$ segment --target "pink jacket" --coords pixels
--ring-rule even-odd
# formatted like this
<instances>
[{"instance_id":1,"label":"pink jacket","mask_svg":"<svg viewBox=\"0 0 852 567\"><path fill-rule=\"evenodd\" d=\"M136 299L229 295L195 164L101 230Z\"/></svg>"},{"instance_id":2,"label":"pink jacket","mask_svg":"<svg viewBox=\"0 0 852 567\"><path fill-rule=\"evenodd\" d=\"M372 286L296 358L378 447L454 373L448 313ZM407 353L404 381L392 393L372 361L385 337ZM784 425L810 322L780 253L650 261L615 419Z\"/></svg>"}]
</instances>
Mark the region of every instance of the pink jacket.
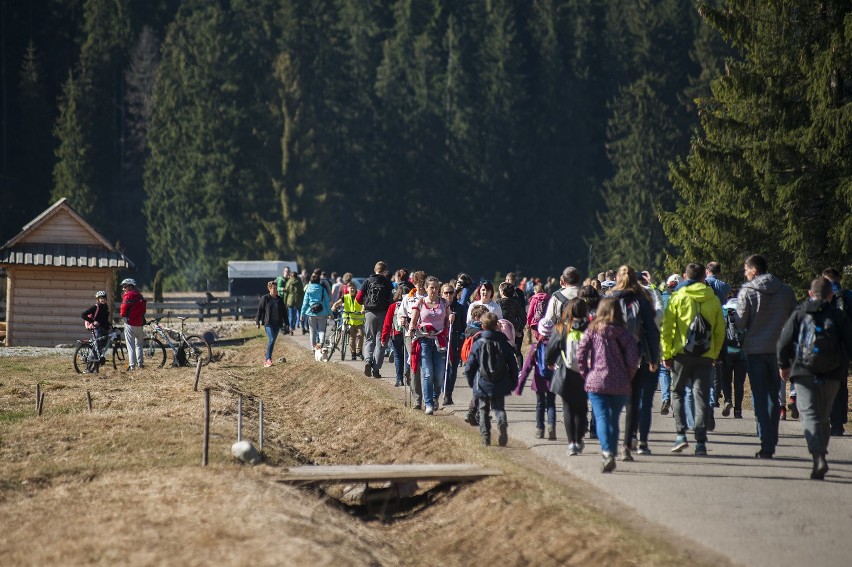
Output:
<instances>
[{"instance_id":1,"label":"pink jacket","mask_svg":"<svg viewBox=\"0 0 852 567\"><path fill-rule=\"evenodd\" d=\"M624 326L608 325L601 331L594 332L586 331L578 346L577 354L581 376L585 379L585 391L593 393L611 395L630 395L632 390L631 381L637 370L640 357L637 343L632 335Z\"/></svg>"}]
</instances>

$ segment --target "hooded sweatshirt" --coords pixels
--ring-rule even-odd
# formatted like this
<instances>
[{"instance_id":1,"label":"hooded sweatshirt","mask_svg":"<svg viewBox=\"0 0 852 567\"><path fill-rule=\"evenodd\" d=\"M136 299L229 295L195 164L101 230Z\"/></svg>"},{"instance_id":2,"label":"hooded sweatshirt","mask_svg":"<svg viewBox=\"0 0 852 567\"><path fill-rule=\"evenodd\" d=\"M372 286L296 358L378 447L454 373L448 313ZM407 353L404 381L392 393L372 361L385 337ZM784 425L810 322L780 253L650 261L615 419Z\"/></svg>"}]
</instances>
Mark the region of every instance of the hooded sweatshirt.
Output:
<instances>
[{"instance_id":1,"label":"hooded sweatshirt","mask_svg":"<svg viewBox=\"0 0 852 567\"><path fill-rule=\"evenodd\" d=\"M671 297L663 317L663 322L660 335L661 355L662 360L670 360L683 352L688 339L690 325L698 312L711 326L711 348L701 356L716 360L725 340L725 323L720 302L712 288L701 282L695 282L675 291Z\"/></svg>"},{"instance_id":2,"label":"hooded sweatshirt","mask_svg":"<svg viewBox=\"0 0 852 567\"><path fill-rule=\"evenodd\" d=\"M838 342L837 347L838 365L836 369L818 377L825 379L845 379L847 366L843 363L848 361L849 353L852 353L852 324L842 311L832 306L829 302L821 300L803 302L790 316L784 326L777 343L778 368L791 368L791 376L794 382L796 377L815 376L811 371L801 365L796 357L797 343L799 339L800 329L806 315L810 314L821 321L830 318L834 326L834 333Z\"/></svg>"},{"instance_id":3,"label":"hooded sweatshirt","mask_svg":"<svg viewBox=\"0 0 852 567\"><path fill-rule=\"evenodd\" d=\"M743 349L746 355L775 354L777 342L783 327L789 316L796 306L795 295L790 287L771 274L761 274L742 286L738 295L736 327L746 332L743 342Z\"/></svg>"}]
</instances>

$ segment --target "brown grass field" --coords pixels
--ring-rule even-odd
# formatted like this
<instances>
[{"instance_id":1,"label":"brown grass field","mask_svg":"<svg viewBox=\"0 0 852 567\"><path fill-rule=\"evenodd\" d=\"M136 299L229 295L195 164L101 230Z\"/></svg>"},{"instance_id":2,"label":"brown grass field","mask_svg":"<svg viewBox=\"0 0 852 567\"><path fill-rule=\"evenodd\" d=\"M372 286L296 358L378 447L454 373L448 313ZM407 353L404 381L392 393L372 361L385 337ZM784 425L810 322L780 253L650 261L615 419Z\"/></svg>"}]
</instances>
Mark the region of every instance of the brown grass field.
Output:
<instances>
[{"instance_id":1,"label":"brown grass field","mask_svg":"<svg viewBox=\"0 0 852 567\"><path fill-rule=\"evenodd\" d=\"M400 391L367 379L337 365L316 363L307 351L285 338L275 349L288 360L267 370L260 366L265 342L251 326L246 329L257 338L240 347L214 349L215 362L203 370L201 382L212 390L210 466L201 468L203 394L193 391L194 369L146 369L133 373L109 368L98 375L77 375L65 357L0 358L0 555L5 565L154 564L193 565L419 565L437 562L444 565L674 565L710 563L711 557L691 555L665 540L665 534L592 487L537 460L518 444L505 449L480 447L478 432L455 417L429 417L403 408ZM277 483L284 467L297 464L446 463L471 462L502 470L502 476L434 492L428 504L382 520L365 520L348 513L325 493ZM256 467L243 466L230 456L230 444L236 440L236 394L246 395L244 436L256 439L256 398L265 401L267 463ZM46 392L43 417L35 416L35 383ZM86 389L93 397L93 412L86 411Z\"/></svg>"}]
</instances>

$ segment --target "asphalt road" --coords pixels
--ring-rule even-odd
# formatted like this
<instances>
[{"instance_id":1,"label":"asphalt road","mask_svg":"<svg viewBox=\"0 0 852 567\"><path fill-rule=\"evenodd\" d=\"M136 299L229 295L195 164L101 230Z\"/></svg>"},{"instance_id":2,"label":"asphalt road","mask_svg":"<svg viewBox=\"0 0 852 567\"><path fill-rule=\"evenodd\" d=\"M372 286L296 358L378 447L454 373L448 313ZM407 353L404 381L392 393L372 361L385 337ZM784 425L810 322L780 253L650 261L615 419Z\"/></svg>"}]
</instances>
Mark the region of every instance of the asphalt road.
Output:
<instances>
[{"instance_id":1,"label":"asphalt road","mask_svg":"<svg viewBox=\"0 0 852 567\"><path fill-rule=\"evenodd\" d=\"M698 543L740 564L752 566L802 566L815 567L852 565L852 436L831 438L828 458L830 469L824 481L809 480L812 461L806 447L799 420L781 421L780 440L774 460L759 460L753 457L759 446L752 412L744 410L743 419L725 418L716 410L716 430L708 435L708 456L693 456L694 438L689 436L690 447L676 455L669 451L675 437L673 417L654 413L649 443L652 456L634 455L635 462L618 462L614 474L600 473L600 446L587 436L585 452L579 456L567 457L565 434L561 418L561 401L557 396L557 441L535 440L535 394L526 388L523 396L507 398L510 444L524 443L533 453L599 488L681 540L683 547ZM463 420L471 392L461 374L453 396L456 405L441 409L436 415L454 415ZM385 361L382 381L393 389L394 364ZM347 362L343 363L363 375L363 362ZM307 340L298 334L293 339L308 348ZM340 364L338 354L332 364ZM654 407L659 407L659 392Z\"/></svg>"}]
</instances>

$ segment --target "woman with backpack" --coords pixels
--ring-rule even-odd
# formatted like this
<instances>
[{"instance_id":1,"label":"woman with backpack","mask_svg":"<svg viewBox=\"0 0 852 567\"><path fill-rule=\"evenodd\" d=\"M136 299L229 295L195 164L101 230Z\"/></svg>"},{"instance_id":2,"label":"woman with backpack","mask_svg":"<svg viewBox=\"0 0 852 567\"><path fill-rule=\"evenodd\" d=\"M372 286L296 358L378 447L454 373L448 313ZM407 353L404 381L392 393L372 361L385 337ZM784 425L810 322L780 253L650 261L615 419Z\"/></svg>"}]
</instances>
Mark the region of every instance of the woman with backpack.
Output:
<instances>
[{"instance_id":1,"label":"woman with backpack","mask_svg":"<svg viewBox=\"0 0 852 567\"><path fill-rule=\"evenodd\" d=\"M588 426L588 397L584 389L583 379L580 375L577 354L578 345L588 325L588 308L586 302L579 298L573 298L568 302L560 320L555 326L545 353L545 361L548 366L553 368L554 375L551 382L552 390L562 398L562 409L564 425L568 439L568 456L574 456L582 453L585 444L583 439Z\"/></svg>"},{"instance_id":2,"label":"woman with backpack","mask_svg":"<svg viewBox=\"0 0 852 567\"><path fill-rule=\"evenodd\" d=\"M327 322L327 318L331 313L330 296L324 285L320 283L320 274L315 272L310 276L309 283L305 289L301 312L301 316L307 319L311 343L316 351L321 349L324 341Z\"/></svg>"},{"instance_id":3,"label":"woman with backpack","mask_svg":"<svg viewBox=\"0 0 852 567\"><path fill-rule=\"evenodd\" d=\"M285 294L286 298L285 303L288 309L290 334L294 336L296 328L300 326L301 319L300 312L304 296L304 286L297 272L292 270L289 278L285 284Z\"/></svg>"},{"instance_id":4,"label":"woman with backpack","mask_svg":"<svg viewBox=\"0 0 852 567\"><path fill-rule=\"evenodd\" d=\"M410 373L410 369L407 358L405 356L405 346L404 341L405 327L397 316L396 312L400 305L403 297L407 295L412 288L411 284L406 281L399 282L394 293L394 300L388 309L384 322L381 337L381 342L385 349L390 342L393 352L396 378L395 387L403 386L403 379L405 374Z\"/></svg>"},{"instance_id":5,"label":"woman with backpack","mask_svg":"<svg viewBox=\"0 0 852 567\"><path fill-rule=\"evenodd\" d=\"M596 317L589 325L577 348L577 357L579 372L585 382L584 388L588 395L595 415L597 432L602 452L602 473L612 472L616 467L614 455L618 445L620 413L630 397L632 380L636 372L640 358L638 345L627 328L622 310L617 299L605 296L599 304Z\"/></svg>"},{"instance_id":6,"label":"woman with backpack","mask_svg":"<svg viewBox=\"0 0 852 567\"><path fill-rule=\"evenodd\" d=\"M538 339L529 350L518 378L514 394L520 396L530 373L533 372L533 381L530 389L536 394L536 438L541 439L556 440L555 421L555 395L551 390L551 380L554 372L545 364L545 352L554 326L550 319L545 318L539 322L537 331ZM545 431L545 415L547 423Z\"/></svg>"},{"instance_id":7,"label":"woman with backpack","mask_svg":"<svg viewBox=\"0 0 852 567\"><path fill-rule=\"evenodd\" d=\"M627 329L633 336L639 350L641 361L638 372L633 377L631 396L627 406L624 441L621 456L622 461L633 461L632 450L638 449L640 455L650 454L648 439L651 423L653 399L658 383L657 373L660 359L660 332L655 320L655 311L652 300L647 291L639 282L636 271L630 265L621 265L616 274L615 285L609 295L620 304ZM638 430L638 447L634 446Z\"/></svg>"},{"instance_id":8,"label":"woman with backpack","mask_svg":"<svg viewBox=\"0 0 852 567\"><path fill-rule=\"evenodd\" d=\"M516 288L510 282L502 282L498 288L500 296L497 302L502 311L504 320L508 320L512 325L514 329L514 339L513 343L516 349L520 352L523 340L523 330L526 325L526 316L523 304L515 295Z\"/></svg>"},{"instance_id":9,"label":"woman with backpack","mask_svg":"<svg viewBox=\"0 0 852 567\"><path fill-rule=\"evenodd\" d=\"M422 298L411 308L412 316L409 330L415 337L416 345L412 346L413 353L419 353L419 363L422 374L422 388L426 415L431 415L438 406L446 367L449 327L452 322L449 303L439 296L440 282L435 276L429 276L425 281L427 296Z\"/></svg>"},{"instance_id":10,"label":"woman with backpack","mask_svg":"<svg viewBox=\"0 0 852 567\"><path fill-rule=\"evenodd\" d=\"M538 340L537 331L538 323L544 318L549 300L550 296L544 292L544 286L540 283L536 283L533 288L533 294L530 298L527 313L527 325L533 335L533 340Z\"/></svg>"}]
</instances>

